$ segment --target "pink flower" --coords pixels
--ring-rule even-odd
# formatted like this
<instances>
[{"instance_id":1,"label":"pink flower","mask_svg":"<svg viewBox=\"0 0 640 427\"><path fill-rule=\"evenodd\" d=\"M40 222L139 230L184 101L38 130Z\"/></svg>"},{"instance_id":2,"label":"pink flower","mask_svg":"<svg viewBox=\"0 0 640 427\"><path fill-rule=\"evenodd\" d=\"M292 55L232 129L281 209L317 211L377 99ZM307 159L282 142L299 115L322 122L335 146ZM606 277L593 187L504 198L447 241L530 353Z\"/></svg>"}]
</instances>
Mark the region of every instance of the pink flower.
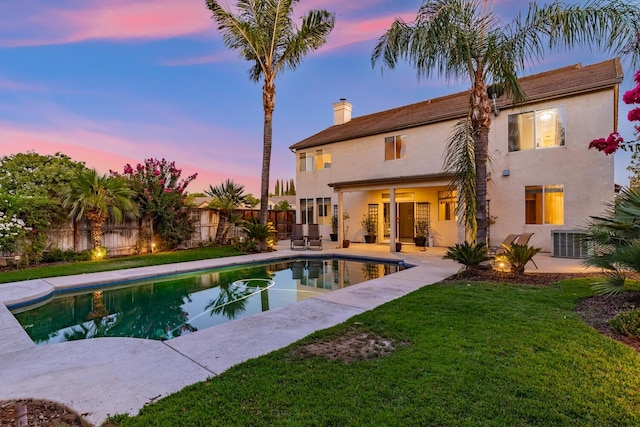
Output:
<instances>
[{"instance_id":1,"label":"pink flower","mask_svg":"<svg viewBox=\"0 0 640 427\"><path fill-rule=\"evenodd\" d=\"M160 179L158 182L159 185L163 185L165 184L165 180L164 179Z\"/></svg>"},{"instance_id":2,"label":"pink flower","mask_svg":"<svg viewBox=\"0 0 640 427\"><path fill-rule=\"evenodd\" d=\"M164 191L167 193L171 193L172 191L172 189L170 188L166 188Z\"/></svg>"},{"instance_id":3,"label":"pink flower","mask_svg":"<svg viewBox=\"0 0 640 427\"><path fill-rule=\"evenodd\" d=\"M614 153L619 148L620 144L624 142L623 138L617 133L611 133L607 139L603 138L596 139L592 141L589 145L588 149L594 148L599 151L603 152L607 155Z\"/></svg>"},{"instance_id":4,"label":"pink flower","mask_svg":"<svg viewBox=\"0 0 640 427\"><path fill-rule=\"evenodd\" d=\"M640 69L635 73L634 77L634 81L639 84L640 84Z\"/></svg>"},{"instance_id":5,"label":"pink flower","mask_svg":"<svg viewBox=\"0 0 640 427\"><path fill-rule=\"evenodd\" d=\"M628 120L631 121L640 121L640 108L635 108L628 113Z\"/></svg>"},{"instance_id":6,"label":"pink flower","mask_svg":"<svg viewBox=\"0 0 640 427\"><path fill-rule=\"evenodd\" d=\"M623 101L627 104L629 104L640 103L640 85L626 92L623 96Z\"/></svg>"},{"instance_id":7,"label":"pink flower","mask_svg":"<svg viewBox=\"0 0 640 427\"><path fill-rule=\"evenodd\" d=\"M161 173L160 171L156 169L156 171L155 169L153 173L155 176L159 176Z\"/></svg>"},{"instance_id":8,"label":"pink flower","mask_svg":"<svg viewBox=\"0 0 640 427\"><path fill-rule=\"evenodd\" d=\"M124 168L124 173L127 174L133 174L133 169L130 164L126 164Z\"/></svg>"}]
</instances>

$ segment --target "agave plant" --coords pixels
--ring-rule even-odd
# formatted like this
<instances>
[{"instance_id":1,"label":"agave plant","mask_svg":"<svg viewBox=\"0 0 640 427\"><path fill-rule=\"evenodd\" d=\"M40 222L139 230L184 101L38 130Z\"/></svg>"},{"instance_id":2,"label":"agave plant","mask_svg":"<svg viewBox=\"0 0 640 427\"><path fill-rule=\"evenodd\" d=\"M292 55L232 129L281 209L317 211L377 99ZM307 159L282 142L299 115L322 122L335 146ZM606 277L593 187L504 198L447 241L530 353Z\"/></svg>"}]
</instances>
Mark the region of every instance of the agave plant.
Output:
<instances>
[{"instance_id":1,"label":"agave plant","mask_svg":"<svg viewBox=\"0 0 640 427\"><path fill-rule=\"evenodd\" d=\"M466 241L461 244L457 244L453 247L449 247L447 252L443 258L446 259L452 259L463 265L466 271L479 268L482 263L489 260L488 250L485 244L481 242L479 243L470 243Z\"/></svg>"},{"instance_id":2,"label":"agave plant","mask_svg":"<svg viewBox=\"0 0 640 427\"><path fill-rule=\"evenodd\" d=\"M523 274L527 263L529 263L536 254L541 251L541 248L513 243L510 245L502 244L504 252L497 257L496 256L496 261L509 263L511 266L511 272L518 274Z\"/></svg>"}]
</instances>

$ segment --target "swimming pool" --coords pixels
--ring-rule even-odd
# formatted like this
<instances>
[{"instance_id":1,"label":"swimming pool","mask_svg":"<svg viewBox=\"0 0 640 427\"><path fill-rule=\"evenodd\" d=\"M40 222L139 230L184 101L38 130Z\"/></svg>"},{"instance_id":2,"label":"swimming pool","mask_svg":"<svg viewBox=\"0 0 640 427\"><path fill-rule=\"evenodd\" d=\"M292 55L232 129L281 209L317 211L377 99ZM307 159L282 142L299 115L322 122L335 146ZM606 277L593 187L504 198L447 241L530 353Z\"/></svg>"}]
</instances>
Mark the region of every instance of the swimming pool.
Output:
<instances>
[{"instance_id":1,"label":"swimming pool","mask_svg":"<svg viewBox=\"0 0 640 427\"><path fill-rule=\"evenodd\" d=\"M36 345L100 337L131 337L161 340L170 339L219 324L291 304L321 294L383 276L404 269L401 263L354 259L305 257L301 258L277 260L266 263L236 266L154 278L127 283L111 284L89 290L57 294L45 304L40 303L11 310Z\"/></svg>"}]
</instances>

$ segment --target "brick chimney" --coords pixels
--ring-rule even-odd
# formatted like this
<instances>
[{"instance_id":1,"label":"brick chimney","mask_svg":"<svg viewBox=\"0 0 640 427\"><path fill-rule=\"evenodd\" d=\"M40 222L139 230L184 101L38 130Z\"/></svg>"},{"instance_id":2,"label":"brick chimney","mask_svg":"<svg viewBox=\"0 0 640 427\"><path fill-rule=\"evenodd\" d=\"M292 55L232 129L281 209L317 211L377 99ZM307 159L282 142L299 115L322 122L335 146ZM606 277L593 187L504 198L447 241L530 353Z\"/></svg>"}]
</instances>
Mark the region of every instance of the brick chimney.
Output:
<instances>
[{"instance_id":1,"label":"brick chimney","mask_svg":"<svg viewBox=\"0 0 640 427\"><path fill-rule=\"evenodd\" d=\"M334 112L334 125L339 125L344 124L351 121L352 103L347 102L345 98L341 98L340 101L333 104Z\"/></svg>"}]
</instances>

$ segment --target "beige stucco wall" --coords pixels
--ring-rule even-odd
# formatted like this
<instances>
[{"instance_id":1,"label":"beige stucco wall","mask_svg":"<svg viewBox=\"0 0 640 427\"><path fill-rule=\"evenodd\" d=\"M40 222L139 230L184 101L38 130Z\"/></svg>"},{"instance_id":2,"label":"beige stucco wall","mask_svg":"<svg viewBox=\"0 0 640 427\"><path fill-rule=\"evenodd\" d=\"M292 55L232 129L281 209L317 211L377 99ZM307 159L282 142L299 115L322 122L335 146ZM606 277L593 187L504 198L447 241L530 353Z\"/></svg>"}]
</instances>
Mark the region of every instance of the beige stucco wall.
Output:
<instances>
[{"instance_id":1,"label":"beige stucco wall","mask_svg":"<svg viewBox=\"0 0 640 427\"><path fill-rule=\"evenodd\" d=\"M569 230L583 225L589 216L601 213L605 202L611 201L614 195L614 157L587 148L591 139L606 136L614 130L614 91L611 89L502 111L491 125L489 153L492 161L490 165L491 178L488 187L491 215L497 218L490 231L492 244L497 246L508 233L535 232L529 243L550 252L550 230L564 229ZM301 198L331 197L334 205L338 203L338 196L328 183L441 173L445 143L455 121L440 123L341 142L299 151L295 154L296 168L297 207ZM508 153L508 115L550 107L564 106L566 118L566 142L564 146ZM559 184L564 185L564 225L525 225L525 186ZM395 188L396 192L415 193L414 202L431 202L430 218L436 246L451 246L462 238L455 221L443 221L438 218L438 190L445 190L446 182L433 182L419 186L409 184ZM344 194L345 208L350 213L348 239L362 242L364 233L360 223L369 203L378 203L381 222L382 216L383 193L389 193L388 188L372 188L371 191L356 191ZM299 172L299 153L314 151L322 147L333 155L331 169ZM406 135L406 158L390 161L384 161L384 138L392 135ZM321 232L326 237L331 232L330 226L323 226ZM383 231L380 223L378 242ZM509 170L509 176L502 176L504 170Z\"/></svg>"}]
</instances>

